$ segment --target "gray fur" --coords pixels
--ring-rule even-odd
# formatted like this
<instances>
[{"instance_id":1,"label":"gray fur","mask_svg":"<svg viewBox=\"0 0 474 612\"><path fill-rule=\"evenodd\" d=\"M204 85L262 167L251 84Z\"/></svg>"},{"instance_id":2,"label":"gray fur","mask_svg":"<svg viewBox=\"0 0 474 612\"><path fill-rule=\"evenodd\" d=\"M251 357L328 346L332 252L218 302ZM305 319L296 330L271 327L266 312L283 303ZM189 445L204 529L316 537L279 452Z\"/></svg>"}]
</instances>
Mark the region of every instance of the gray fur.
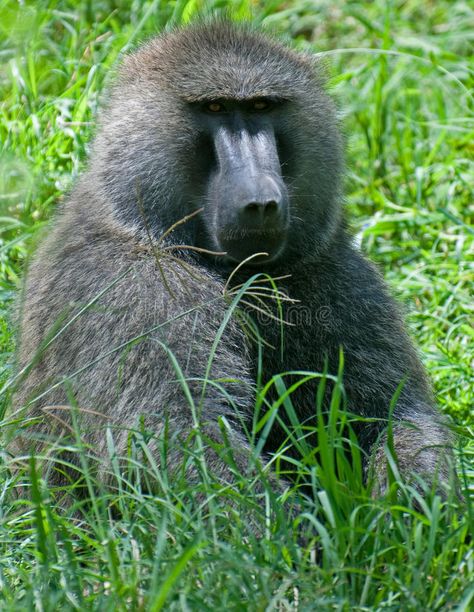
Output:
<instances>
[{"instance_id":1,"label":"gray fur","mask_svg":"<svg viewBox=\"0 0 474 612\"><path fill-rule=\"evenodd\" d=\"M433 476L449 442L449 434L437 415L423 369L406 333L399 312L376 270L351 244L341 209L342 152L333 107L324 91L312 59L291 50L248 27L217 22L196 25L159 36L125 59L102 114L88 169L84 172L29 266L22 305L18 368L25 368L58 319L68 320L122 274L126 274L94 304L72 322L43 352L15 395L15 407L24 406L39 422L21 441L25 453L43 443L36 441L45 435L51 440L68 431L69 411L57 407L71 404L64 384L54 385L92 363L68 382L81 413L83 434L99 457L107 457L104 424L116 425L116 450L126 456L127 429L135 427L142 414L146 427L159 435L167 419L170 432L185 443L194 426L191 411L163 345L173 352L188 378L195 405L200 405L203 378L216 333L229 305L222 295L231 268L223 259L186 250L163 252L163 247L184 244L210 249L216 248L211 225L213 201L206 197L207 176L202 176L200 126L187 112L187 103L204 99L277 95L290 100L281 129L288 143L281 169L289 192L291 220L287 248L274 265L258 268L275 276L292 274L278 285L306 311L305 323L286 328L284 354L277 350L280 330L278 323L260 328L265 342L263 380L279 372L295 370L323 371L326 359L331 373L337 373L341 345L345 356L344 379L349 411L386 420L391 400L401 380L406 380L395 410L395 445L403 471ZM216 381L239 378L240 384L226 382L228 395L208 384L201 414L203 430L212 440L220 441L219 416L227 419L238 463L245 467L249 450L242 429L242 419L251 423L256 372L256 348L236 321L231 319L218 345L209 376ZM376 470L383 475L383 452L372 448L381 433L381 425L367 425L358 432L364 449L375 457ZM308 385L294 395L295 406L302 421L314 414L314 389ZM207 459L218 476L231 481L228 465L209 449ZM161 242L160 237L171 225L203 206L205 212L180 225ZM283 437L275 430L266 447L274 451ZM141 335L133 347L101 355ZM241 270L235 281L243 282L258 270ZM158 328L162 323L197 307L193 311ZM53 385L52 389L28 406L28 402ZM403 427L404 420L415 427Z\"/></svg>"}]
</instances>

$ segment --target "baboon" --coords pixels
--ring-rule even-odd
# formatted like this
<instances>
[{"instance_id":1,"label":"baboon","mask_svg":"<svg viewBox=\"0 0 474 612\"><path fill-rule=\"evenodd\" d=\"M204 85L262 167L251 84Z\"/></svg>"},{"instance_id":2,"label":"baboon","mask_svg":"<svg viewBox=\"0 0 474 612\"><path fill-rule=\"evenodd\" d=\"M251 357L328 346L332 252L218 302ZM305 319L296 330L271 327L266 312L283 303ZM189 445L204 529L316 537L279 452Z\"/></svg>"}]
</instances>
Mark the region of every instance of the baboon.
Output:
<instances>
[{"instance_id":1,"label":"baboon","mask_svg":"<svg viewBox=\"0 0 474 612\"><path fill-rule=\"evenodd\" d=\"M115 427L115 452L125 457L129 429L140 425L159 435L165 428L185 446L196 424L190 401L198 408L206 459L217 477L232 482L229 466L215 451L223 437L222 418L238 465L246 470L250 450L245 428L251 426L257 376L264 382L279 372L316 371L336 375L344 354L343 380L348 411L369 418L358 430L360 444L384 482L384 433L394 396L398 393L393 413L393 440L401 472L431 478L448 474L443 464L450 435L437 412L422 366L404 328L401 315L377 271L354 246L341 206L342 144L333 106L313 58L291 49L247 25L215 20L164 33L124 58L103 109L88 164L29 266L22 300L18 366L24 373L13 403L37 423L21 434L24 453L69 432L73 404L78 408L82 436L99 457L108 457L105 424ZM221 328L230 304L225 291L260 273L266 275L258 287L270 287L268 275L277 279L278 288L305 314L301 321L296 317L283 329L284 347L280 346L281 323L276 316L250 329L235 315ZM315 387L303 384L291 397L299 420L310 423L315 414ZM266 441L265 454L277 450L286 436L276 425ZM252 317L249 300L242 300L241 311Z\"/></svg>"}]
</instances>

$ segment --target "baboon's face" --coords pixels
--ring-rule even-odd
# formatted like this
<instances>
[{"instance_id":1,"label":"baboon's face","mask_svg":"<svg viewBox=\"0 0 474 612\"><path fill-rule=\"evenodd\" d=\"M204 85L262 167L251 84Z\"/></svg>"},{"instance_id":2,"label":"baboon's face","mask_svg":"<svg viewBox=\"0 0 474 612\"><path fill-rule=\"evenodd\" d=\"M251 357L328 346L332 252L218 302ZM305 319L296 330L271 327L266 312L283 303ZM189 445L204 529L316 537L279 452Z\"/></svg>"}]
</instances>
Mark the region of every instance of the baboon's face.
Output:
<instances>
[{"instance_id":1,"label":"baboon's face","mask_svg":"<svg viewBox=\"0 0 474 612\"><path fill-rule=\"evenodd\" d=\"M234 100L227 98L209 99L193 104L193 112L205 135L200 154L207 159L208 180L205 198L207 233L214 236L215 248L225 253L228 259L239 262L258 253L267 254L250 260L255 263L265 257L265 263L274 260L284 251L289 225L289 194L283 178L278 144L283 142L281 135L281 118L285 111L285 100L274 97L256 97L242 100Z\"/></svg>"},{"instance_id":2,"label":"baboon's face","mask_svg":"<svg viewBox=\"0 0 474 612\"><path fill-rule=\"evenodd\" d=\"M217 22L197 25L158 37L126 59L109 105L102 115L102 127L96 141L94 166L107 200L112 202L117 215L126 225L149 231L159 237L171 227L173 231L166 236L174 242L226 253L220 261L240 262L257 253L268 253L250 261L262 265L291 257L302 257L325 250L339 217L338 201L341 164L340 141L331 103L323 90L311 59L292 51L249 27ZM200 213L184 223L176 223L201 208Z\"/></svg>"}]
</instances>

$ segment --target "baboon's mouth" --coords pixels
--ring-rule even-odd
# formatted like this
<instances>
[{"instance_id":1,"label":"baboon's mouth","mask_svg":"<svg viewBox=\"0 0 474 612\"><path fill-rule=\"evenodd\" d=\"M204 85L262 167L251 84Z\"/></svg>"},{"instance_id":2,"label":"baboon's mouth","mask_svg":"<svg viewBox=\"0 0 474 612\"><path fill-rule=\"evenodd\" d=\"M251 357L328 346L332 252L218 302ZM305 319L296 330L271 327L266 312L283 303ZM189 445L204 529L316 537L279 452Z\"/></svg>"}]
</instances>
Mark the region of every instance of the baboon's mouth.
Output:
<instances>
[{"instance_id":1,"label":"baboon's mouth","mask_svg":"<svg viewBox=\"0 0 474 612\"><path fill-rule=\"evenodd\" d=\"M280 256L284 249L286 241L286 232L274 229L269 230L240 228L226 232L223 232L219 237L220 248L226 252L226 257L234 261L241 262L248 258L252 258L248 263L249 265L264 264L272 262ZM255 256L257 253L262 255Z\"/></svg>"}]
</instances>

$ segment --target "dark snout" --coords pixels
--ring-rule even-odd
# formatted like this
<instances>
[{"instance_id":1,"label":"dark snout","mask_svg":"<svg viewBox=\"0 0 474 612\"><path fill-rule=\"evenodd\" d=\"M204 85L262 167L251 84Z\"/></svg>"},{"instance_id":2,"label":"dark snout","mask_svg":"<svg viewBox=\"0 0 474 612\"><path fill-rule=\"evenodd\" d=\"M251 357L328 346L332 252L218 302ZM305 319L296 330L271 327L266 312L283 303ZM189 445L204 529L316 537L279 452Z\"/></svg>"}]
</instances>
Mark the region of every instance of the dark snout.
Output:
<instances>
[{"instance_id":1,"label":"dark snout","mask_svg":"<svg viewBox=\"0 0 474 612\"><path fill-rule=\"evenodd\" d=\"M232 205L237 211L239 224L245 227L259 229L265 228L270 229L273 227L278 229L284 219L286 204L282 188L278 184L277 180L269 175L263 174L259 176L247 176L242 179L242 185L236 185L232 195ZM238 171L235 182L240 179Z\"/></svg>"},{"instance_id":2,"label":"dark snout","mask_svg":"<svg viewBox=\"0 0 474 612\"><path fill-rule=\"evenodd\" d=\"M213 197L216 209L216 236L219 248L225 251L228 257L240 262L256 253L268 253L267 261L277 258L284 249L289 218L287 190L282 178L274 135L271 130L262 130L252 133L245 129L232 129L223 127L217 131L215 139L216 156L218 164Z\"/></svg>"}]
</instances>

